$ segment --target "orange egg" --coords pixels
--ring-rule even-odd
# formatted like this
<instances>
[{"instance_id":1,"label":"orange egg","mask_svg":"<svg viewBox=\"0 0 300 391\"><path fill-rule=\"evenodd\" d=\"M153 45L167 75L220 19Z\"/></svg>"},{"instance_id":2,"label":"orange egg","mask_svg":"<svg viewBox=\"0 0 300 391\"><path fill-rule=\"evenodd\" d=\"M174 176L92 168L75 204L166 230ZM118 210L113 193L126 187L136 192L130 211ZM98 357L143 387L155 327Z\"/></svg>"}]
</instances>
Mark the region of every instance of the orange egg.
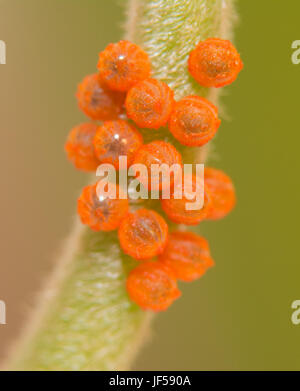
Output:
<instances>
[{"instance_id":1,"label":"orange egg","mask_svg":"<svg viewBox=\"0 0 300 391\"><path fill-rule=\"evenodd\" d=\"M176 278L185 281L192 281L199 278L204 275L208 268L212 267L215 263L211 257L208 243L206 239L192 232L187 232L175 231L170 234L168 240L167 245L163 253L159 257L159 261L168 267L173 271Z\"/></svg>"},{"instance_id":2,"label":"orange egg","mask_svg":"<svg viewBox=\"0 0 300 391\"><path fill-rule=\"evenodd\" d=\"M131 165L136 152L142 145L143 141L142 136L136 128L124 120L117 120L115 121L108 121L98 128L94 138L95 153L100 163L108 163L113 165L117 169L119 169L119 156L127 156L127 166Z\"/></svg>"},{"instance_id":3,"label":"orange egg","mask_svg":"<svg viewBox=\"0 0 300 391\"><path fill-rule=\"evenodd\" d=\"M129 90L126 99L125 104L127 112L127 116L135 122L139 127L144 128L157 129L167 124L169 118L174 104L174 94L167 84L158 80L149 78L139 83Z\"/></svg>"},{"instance_id":4,"label":"orange egg","mask_svg":"<svg viewBox=\"0 0 300 391\"><path fill-rule=\"evenodd\" d=\"M143 262L130 272L127 281L127 291L130 298L144 310L151 310L157 312L166 310L175 300L181 296L181 292L178 290L176 279L171 271L164 265L158 262L151 262Z\"/></svg>"},{"instance_id":5,"label":"orange egg","mask_svg":"<svg viewBox=\"0 0 300 391\"><path fill-rule=\"evenodd\" d=\"M78 87L76 95L80 109L89 117L94 120L99 120L103 121L117 119L122 112L124 112L124 108L125 94L118 92L109 90L104 84L99 81L99 74L93 74L85 77Z\"/></svg>"},{"instance_id":6,"label":"orange egg","mask_svg":"<svg viewBox=\"0 0 300 391\"><path fill-rule=\"evenodd\" d=\"M122 222L119 229L119 239L121 247L125 253L138 260L144 260L149 259L159 254L163 251L166 244L168 232L168 226L164 219L159 214L152 210L144 209L140 209L133 213L129 213Z\"/></svg>"},{"instance_id":7,"label":"orange egg","mask_svg":"<svg viewBox=\"0 0 300 391\"><path fill-rule=\"evenodd\" d=\"M196 96L189 96L184 98L175 104L169 122L169 130L180 143L187 146L201 146L205 144L213 138L217 131L221 122L218 117L218 109L210 102L204 98Z\"/></svg>"},{"instance_id":8,"label":"orange egg","mask_svg":"<svg viewBox=\"0 0 300 391\"><path fill-rule=\"evenodd\" d=\"M169 143L160 140L156 140L148 144L143 145L137 152L133 160L133 164L143 164L147 169L147 177L144 177L142 173L139 173L139 179L145 188L156 190L160 190L172 184L174 180L174 171L170 171L170 176L168 170L172 165L177 164L181 170L182 162L182 157L175 147ZM163 166L161 165L166 165L167 170L165 175L161 175L154 165Z\"/></svg>"},{"instance_id":9,"label":"orange egg","mask_svg":"<svg viewBox=\"0 0 300 391\"><path fill-rule=\"evenodd\" d=\"M190 54L188 62L188 67L189 71L199 84L205 87L222 87L232 83L237 77L243 66L240 56L236 49L230 41L217 38L209 38L204 41L200 41L194 50Z\"/></svg>"},{"instance_id":10,"label":"orange egg","mask_svg":"<svg viewBox=\"0 0 300 391\"><path fill-rule=\"evenodd\" d=\"M78 213L83 224L88 225L93 231L110 231L118 228L122 220L127 215L129 206L128 199L124 199L120 198L121 190L118 185L110 184L111 188L111 193L107 196L101 194L97 188L98 183L84 187L81 195L78 200ZM114 198L114 192L116 196Z\"/></svg>"},{"instance_id":11,"label":"orange egg","mask_svg":"<svg viewBox=\"0 0 300 391\"><path fill-rule=\"evenodd\" d=\"M182 182L175 183L174 189L170 196L170 198L162 199L161 202L162 207L169 219L178 224L195 225L206 219L211 207L211 201L209 192L204 186L203 182L199 177L197 185L197 177L194 175L190 175L186 174L182 180ZM200 192L203 191L203 202L201 205ZM182 190L182 197L178 199L176 194L180 194ZM192 203L193 210L188 209ZM197 200L198 195L199 199Z\"/></svg>"},{"instance_id":12,"label":"orange egg","mask_svg":"<svg viewBox=\"0 0 300 391\"><path fill-rule=\"evenodd\" d=\"M92 123L83 123L73 128L70 132L68 136L67 140L65 144L65 150L68 158L74 165L78 169L84 171L95 171L99 164L99 162L96 157L94 148L93 143L93 139L96 133L97 129L97 125Z\"/></svg>"},{"instance_id":13,"label":"orange egg","mask_svg":"<svg viewBox=\"0 0 300 391\"><path fill-rule=\"evenodd\" d=\"M236 203L236 199L234 186L229 176L226 175L223 171L208 167L204 169L205 182L205 186L209 192L211 196L212 205L207 218L214 220L220 219L226 216L234 207Z\"/></svg>"},{"instance_id":14,"label":"orange egg","mask_svg":"<svg viewBox=\"0 0 300 391\"><path fill-rule=\"evenodd\" d=\"M137 45L125 40L123 40L117 43L112 43L107 46L106 49L99 54L99 58L98 67L100 80L107 85L110 89L120 91L128 91L129 89L140 81L149 77L151 72L151 65L150 60L146 52L145 52Z\"/></svg>"}]
</instances>

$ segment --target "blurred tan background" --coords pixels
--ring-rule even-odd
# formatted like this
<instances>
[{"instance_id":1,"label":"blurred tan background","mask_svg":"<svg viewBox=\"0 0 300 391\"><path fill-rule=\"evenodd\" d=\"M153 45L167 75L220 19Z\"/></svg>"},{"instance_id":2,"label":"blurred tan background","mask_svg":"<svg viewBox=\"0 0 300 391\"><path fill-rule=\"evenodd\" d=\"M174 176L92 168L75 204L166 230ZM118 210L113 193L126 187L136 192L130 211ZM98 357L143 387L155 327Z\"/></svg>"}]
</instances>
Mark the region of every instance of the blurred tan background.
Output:
<instances>
[{"instance_id":1,"label":"blurred tan background","mask_svg":"<svg viewBox=\"0 0 300 391\"><path fill-rule=\"evenodd\" d=\"M197 283L182 285L183 297L168 311L158 316L154 325L153 338L138 358L134 369L187 370L202 370L299 369L300 327L291 323L291 302L300 298L299 231L299 123L298 119L299 103L300 65L291 64L291 42L300 38L299 27L300 3L296 0L285 2L279 0L249 1L237 2L241 21L236 29L236 42L246 66L235 85L225 89L223 101L231 120L224 120L215 143L216 151L209 163L226 171L233 177L237 188L238 206L232 214L223 221L203 224L205 234L210 241L217 266ZM7 43L7 64L0 67L1 192L0 196L1 218L0 298L7 304L7 325L0 325L0 359L4 354L7 344L14 339L24 324L24 317L49 270L54 259L71 226L78 192L86 180L84 175L74 171L65 158L63 146L68 130L85 118L78 110L74 95L77 84L84 75L94 71L98 53L109 42L122 38L121 24L124 19L124 2L117 0L2 0L0 4L0 39Z\"/></svg>"}]
</instances>

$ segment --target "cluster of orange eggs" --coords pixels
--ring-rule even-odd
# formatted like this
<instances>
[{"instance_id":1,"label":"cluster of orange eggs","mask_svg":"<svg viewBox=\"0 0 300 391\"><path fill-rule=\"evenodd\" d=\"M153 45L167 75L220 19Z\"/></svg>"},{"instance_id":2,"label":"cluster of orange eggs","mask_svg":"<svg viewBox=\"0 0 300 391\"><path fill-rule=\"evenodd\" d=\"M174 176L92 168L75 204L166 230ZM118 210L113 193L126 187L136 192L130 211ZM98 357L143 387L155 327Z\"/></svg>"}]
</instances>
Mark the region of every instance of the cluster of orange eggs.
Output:
<instances>
[{"instance_id":1,"label":"cluster of orange eggs","mask_svg":"<svg viewBox=\"0 0 300 391\"><path fill-rule=\"evenodd\" d=\"M167 84L151 77L151 65L149 57L139 46L127 41L108 45L99 55L98 73L86 76L78 87L77 96L79 106L85 114L94 121L81 124L70 131L66 142L65 149L69 159L77 169L94 172L100 163L108 163L119 169L119 156L126 156L128 166L139 163L145 165L149 171L152 164L182 165L181 155L173 145L160 139L144 145L142 134L136 127L152 129L168 126L170 133L184 146L202 146L213 138L220 125L217 108L205 98L197 96L188 96L176 102L173 92ZM150 209L141 209L130 211L128 199L119 185L112 184L116 197L101 197L97 183L84 188L78 200L78 213L83 224L87 224L93 231L109 231L118 229L120 246L126 254L142 262L129 274L127 281L127 290L132 300L144 309L156 311L165 310L180 294L177 285L177 280L192 281L202 276L213 263L207 241L202 237L190 232L177 231L169 233L167 223L161 215ZM178 224L195 225L205 219L218 219L224 217L235 205L235 194L233 185L229 177L221 171L213 168L205 168L204 207L198 210L187 210L185 206L190 199L185 191L182 199L177 199L174 187L168 199L161 199L162 208L169 219ZM203 87L221 87L234 81L243 65L238 53L230 41L212 38L199 43L189 56L188 65L189 72ZM196 179L195 175L188 175L179 186L185 186L188 182L195 191ZM161 191L165 185L160 178L157 191ZM148 182L138 177L142 184L150 189ZM100 125L95 121L102 121ZM152 261L155 256L158 260Z\"/></svg>"}]
</instances>

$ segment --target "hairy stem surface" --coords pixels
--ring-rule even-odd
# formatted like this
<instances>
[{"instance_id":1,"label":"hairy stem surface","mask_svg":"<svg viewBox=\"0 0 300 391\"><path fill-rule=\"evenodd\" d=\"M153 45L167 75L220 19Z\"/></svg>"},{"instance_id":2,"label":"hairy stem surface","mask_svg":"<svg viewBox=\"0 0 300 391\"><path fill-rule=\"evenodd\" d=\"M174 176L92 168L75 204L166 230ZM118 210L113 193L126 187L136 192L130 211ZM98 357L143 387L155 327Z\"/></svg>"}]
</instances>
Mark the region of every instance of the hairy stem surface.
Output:
<instances>
[{"instance_id":1,"label":"hairy stem surface","mask_svg":"<svg viewBox=\"0 0 300 391\"><path fill-rule=\"evenodd\" d=\"M8 369L35 370L113 370L128 369L140 346L146 339L152 314L142 311L129 300L125 288L125 283L128 272L135 264L133 260L123 254L119 247L116 233L95 233L76 222L62 256L57 265L50 282L44 292L40 294L37 306L20 342L14 348ZM213 36L228 37L230 23L232 15L232 0L131 0L128 9L127 38L142 46L150 55L153 66L153 76L168 83L174 90L176 98L191 94L207 96L210 92L196 84L187 72L187 56L198 41ZM208 150L188 150L171 140L183 154L185 161L203 161ZM171 139L166 129L144 132L146 141L152 138ZM210 99L216 98L210 95Z\"/></svg>"}]
</instances>

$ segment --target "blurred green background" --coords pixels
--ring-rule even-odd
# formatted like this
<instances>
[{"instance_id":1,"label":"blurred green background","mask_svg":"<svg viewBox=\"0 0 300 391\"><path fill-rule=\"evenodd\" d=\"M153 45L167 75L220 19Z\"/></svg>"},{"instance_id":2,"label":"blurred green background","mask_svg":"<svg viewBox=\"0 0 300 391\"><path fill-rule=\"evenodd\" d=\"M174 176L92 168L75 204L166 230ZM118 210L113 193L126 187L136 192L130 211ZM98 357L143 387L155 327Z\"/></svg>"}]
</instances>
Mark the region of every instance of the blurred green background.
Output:
<instances>
[{"instance_id":1,"label":"blurred green background","mask_svg":"<svg viewBox=\"0 0 300 391\"><path fill-rule=\"evenodd\" d=\"M203 279L191 284L182 285L183 297L165 313L159 315L154 324L152 339L138 357L134 369L155 370L299 370L300 327L291 323L291 302L300 298L300 270L298 250L299 220L299 123L298 118L299 104L300 66L291 64L292 42L300 38L299 27L300 2L296 0L246 0L238 2L239 23L235 31L235 41L246 66L235 84L226 89L222 100L229 118L224 120L215 142L215 151L208 163L229 172L236 184L238 204L234 212L223 221L203 223L203 231L210 241L216 265ZM107 43L121 39L125 2L118 0L0 0L0 39L7 43L7 65L0 65L1 193L1 232L0 297L7 305L7 326L0 326L0 358L24 324L27 311L47 275L62 242L71 226L78 192L86 182L86 176L75 171L65 158L63 146L68 130L85 118L77 109L74 93L77 84L85 74L94 72L98 53Z\"/></svg>"}]
</instances>

